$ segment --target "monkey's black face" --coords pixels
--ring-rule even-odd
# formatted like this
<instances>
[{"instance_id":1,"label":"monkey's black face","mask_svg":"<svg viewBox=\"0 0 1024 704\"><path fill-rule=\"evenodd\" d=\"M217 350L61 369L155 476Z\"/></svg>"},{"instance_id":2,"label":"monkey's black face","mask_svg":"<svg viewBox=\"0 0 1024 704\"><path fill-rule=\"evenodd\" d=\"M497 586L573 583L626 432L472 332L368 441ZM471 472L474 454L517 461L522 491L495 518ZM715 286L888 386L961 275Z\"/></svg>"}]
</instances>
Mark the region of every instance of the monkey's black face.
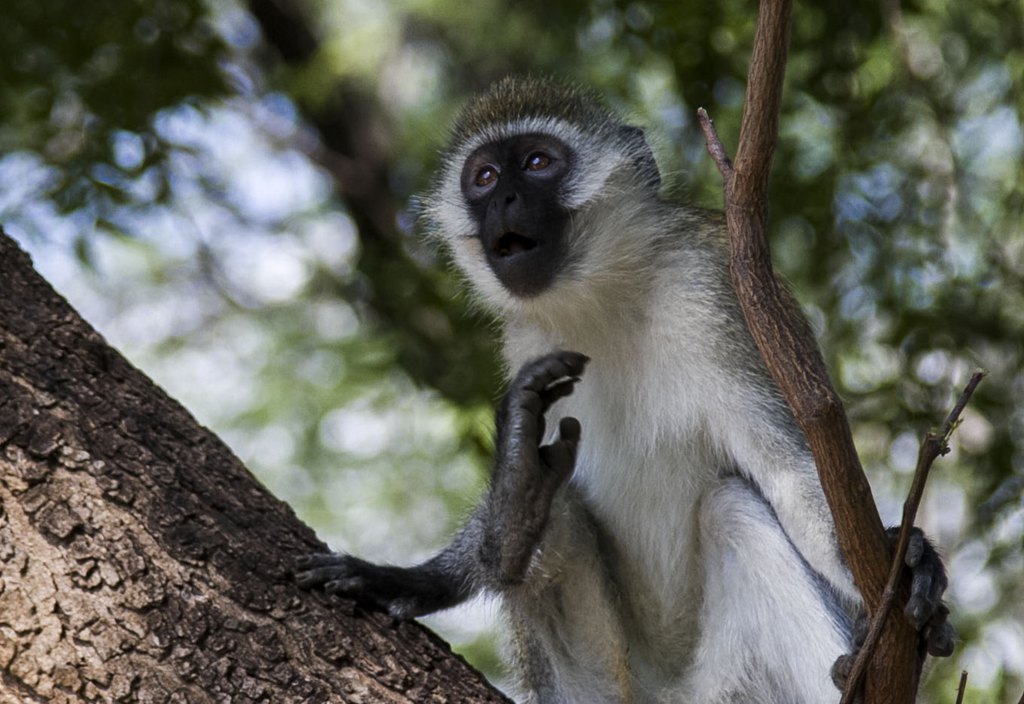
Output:
<instances>
[{"instance_id":1,"label":"monkey's black face","mask_svg":"<svg viewBox=\"0 0 1024 704\"><path fill-rule=\"evenodd\" d=\"M489 266L508 291L516 296L527 297L538 295L552 284L566 254L566 234L570 211L561 204L562 182L572 168L572 152L562 141L543 134L527 134L485 144L468 156L462 171L462 189L479 228L478 232Z\"/></svg>"}]
</instances>

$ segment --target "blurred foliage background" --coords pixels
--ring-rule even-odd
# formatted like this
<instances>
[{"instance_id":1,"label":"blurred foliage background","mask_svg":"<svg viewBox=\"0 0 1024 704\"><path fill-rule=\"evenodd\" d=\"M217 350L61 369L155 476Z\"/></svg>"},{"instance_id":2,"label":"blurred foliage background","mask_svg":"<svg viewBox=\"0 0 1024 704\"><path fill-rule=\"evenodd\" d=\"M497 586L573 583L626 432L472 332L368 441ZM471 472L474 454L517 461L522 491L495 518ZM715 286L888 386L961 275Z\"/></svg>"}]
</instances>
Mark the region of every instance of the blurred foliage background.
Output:
<instances>
[{"instance_id":1,"label":"blurred foliage background","mask_svg":"<svg viewBox=\"0 0 1024 704\"><path fill-rule=\"evenodd\" d=\"M417 229L414 194L426 185L451 119L464 97L509 72L550 74L590 84L651 134L674 196L717 208L721 184L694 122L695 107L707 107L727 144L734 145L756 10L754 2L702 2L370 0L5 0L0 10L0 223L32 253L39 268L110 340L231 444L244 461L335 548L405 564L443 545L482 487L490 448L491 408L501 389L492 322L470 307L449 267ZM957 432L951 454L936 464L919 520L945 553L952 580L949 596L962 642L953 657L931 668L924 701L953 703L960 669L970 671L968 702L1016 702L1024 685L1024 126L1024 0L874 0L822 5L798 0L773 186L773 253L810 315L847 406L885 520L896 523L923 431L938 424L975 365L990 370ZM493 605L482 602L428 621L493 678L501 678Z\"/></svg>"}]
</instances>

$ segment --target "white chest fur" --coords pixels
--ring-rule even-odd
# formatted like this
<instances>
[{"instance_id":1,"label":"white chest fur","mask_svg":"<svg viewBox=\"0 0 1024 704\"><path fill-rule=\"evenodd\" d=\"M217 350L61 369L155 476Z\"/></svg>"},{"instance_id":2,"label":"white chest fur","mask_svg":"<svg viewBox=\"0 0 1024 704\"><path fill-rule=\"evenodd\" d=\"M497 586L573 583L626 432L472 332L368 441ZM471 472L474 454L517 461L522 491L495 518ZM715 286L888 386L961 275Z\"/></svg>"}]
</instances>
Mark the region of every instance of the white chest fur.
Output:
<instances>
[{"instance_id":1,"label":"white chest fur","mask_svg":"<svg viewBox=\"0 0 1024 704\"><path fill-rule=\"evenodd\" d=\"M681 633L677 621L687 610L682 605L698 595L701 578L696 530L696 507L709 482L718 474L719 467L704 429L700 412L679 396L678 379L652 389L652 380L636 377L635 370L610 368L595 358L576 394L552 413L578 417L584 430L574 481L615 550L614 569L621 572L618 581L644 593L622 595L628 607L644 612L634 614L637 623L655 641L659 632Z\"/></svg>"}]
</instances>

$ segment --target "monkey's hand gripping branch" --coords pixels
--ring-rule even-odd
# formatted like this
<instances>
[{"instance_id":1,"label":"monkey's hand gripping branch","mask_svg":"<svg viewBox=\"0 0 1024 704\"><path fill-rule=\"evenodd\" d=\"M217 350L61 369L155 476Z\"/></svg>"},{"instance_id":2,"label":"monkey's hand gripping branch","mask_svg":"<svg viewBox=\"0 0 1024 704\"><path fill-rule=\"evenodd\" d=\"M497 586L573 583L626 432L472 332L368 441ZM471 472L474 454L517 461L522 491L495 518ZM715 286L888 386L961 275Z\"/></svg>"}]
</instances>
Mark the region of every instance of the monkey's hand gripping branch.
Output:
<instances>
[{"instance_id":1,"label":"monkey's hand gripping branch","mask_svg":"<svg viewBox=\"0 0 1024 704\"><path fill-rule=\"evenodd\" d=\"M921 447L910 492L904 504L903 525L900 529L890 528L886 533L894 548L895 558L880 606L869 631L865 619L858 626L855 645L859 650L855 655L838 658L833 669L833 678L844 690L843 703L854 701L859 681L865 670L867 661L878 641L883 623L896 597L900 561L912 568L911 595L904 612L922 635L922 646L919 650L919 669L926 652L935 656L949 656L952 652L955 636L951 625L947 623L948 610L940 600L948 581L938 556L916 528L912 527L930 469L935 460L949 451L949 438L960 421L960 416L974 392L986 374L983 370L976 370L938 432L927 432ZM921 577L919 573L927 563L938 567L931 580Z\"/></svg>"},{"instance_id":2,"label":"monkey's hand gripping branch","mask_svg":"<svg viewBox=\"0 0 1024 704\"><path fill-rule=\"evenodd\" d=\"M910 595L903 610L904 615L920 635L919 657L918 666L922 666L926 654L938 657L947 657L952 654L956 637L955 629L948 621L949 609L941 600L948 583L947 575L940 556L919 528L913 526L909 531L909 540L903 563L911 572L911 584ZM870 624L866 611L862 609L854 626L853 641L854 651L838 658L833 665L831 674L833 681L840 690L846 691L851 675L859 677L861 673L854 671L856 662L869 635ZM901 528L895 526L887 529L886 533L895 553Z\"/></svg>"},{"instance_id":3,"label":"monkey's hand gripping branch","mask_svg":"<svg viewBox=\"0 0 1024 704\"><path fill-rule=\"evenodd\" d=\"M544 446L545 414L555 402L571 393L589 358L574 352L556 352L527 363L517 374L499 408L496 421L497 435L494 469L487 497L449 546L422 564L408 568L375 564L347 554L314 554L298 559L296 579L303 588L322 586L327 592L343 595L387 611L397 618L411 618L456 605L483 588L503 589L523 581L547 527L553 496L573 472L581 427L574 417L560 420L558 438Z\"/></svg>"}]
</instances>

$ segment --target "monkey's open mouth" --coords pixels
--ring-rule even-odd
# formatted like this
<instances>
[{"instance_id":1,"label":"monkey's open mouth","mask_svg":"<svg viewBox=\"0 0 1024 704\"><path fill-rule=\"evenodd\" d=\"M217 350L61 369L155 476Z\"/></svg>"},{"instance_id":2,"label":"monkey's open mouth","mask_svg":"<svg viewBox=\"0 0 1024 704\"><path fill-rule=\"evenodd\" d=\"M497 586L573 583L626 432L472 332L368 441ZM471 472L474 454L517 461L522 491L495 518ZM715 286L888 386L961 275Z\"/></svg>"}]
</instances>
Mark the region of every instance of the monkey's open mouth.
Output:
<instances>
[{"instance_id":1,"label":"monkey's open mouth","mask_svg":"<svg viewBox=\"0 0 1024 704\"><path fill-rule=\"evenodd\" d=\"M509 224L485 236L485 256L488 264L498 279L509 292L518 297L531 297L539 294L551 286L563 260L563 246L561 232L549 233L542 228L539 232L528 226L523 229L537 236L530 236L508 229Z\"/></svg>"},{"instance_id":2,"label":"monkey's open mouth","mask_svg":"<svg viewBox=\"0 0 1024 704\"><path fill-rule=\"evenodd\" d=\"M501 236L495 245L494 250L499 257L507 257L522 253L536 248L538 243L534 240L528 237L513 232L509 232Z\"/></svg>"}]
</instances>

